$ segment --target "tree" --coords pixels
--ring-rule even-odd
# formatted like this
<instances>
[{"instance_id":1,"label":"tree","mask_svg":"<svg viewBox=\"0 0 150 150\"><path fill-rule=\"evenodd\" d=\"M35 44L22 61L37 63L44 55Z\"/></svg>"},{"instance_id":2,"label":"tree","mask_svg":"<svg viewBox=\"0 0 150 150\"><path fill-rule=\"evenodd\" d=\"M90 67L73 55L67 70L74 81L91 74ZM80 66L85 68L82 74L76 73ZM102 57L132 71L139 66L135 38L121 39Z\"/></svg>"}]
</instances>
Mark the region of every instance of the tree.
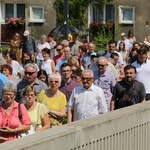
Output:
<instances>
[{"instance_id":1,"label":"tree","mask_svg":"<svg viewBox=\"0 0 150 150\"><path fill-rule=\"evenodd\" d=\"M68 0L69 2L69 24L70 24L78 28L79 29L81 29L86 26L87 22L86 15L85 17L85 12L88 6L91 2L93 2L93 0ZM64 0L56 0L56 2L54 4L56 10L57 16L57 25L62 25L63 23L63 10ZM106 0L95 0L94 2L97 2L101 4L102 7L103 5L104 4ZM108 0L110 1L112 0Z\"/></svg>"}]
</instances>

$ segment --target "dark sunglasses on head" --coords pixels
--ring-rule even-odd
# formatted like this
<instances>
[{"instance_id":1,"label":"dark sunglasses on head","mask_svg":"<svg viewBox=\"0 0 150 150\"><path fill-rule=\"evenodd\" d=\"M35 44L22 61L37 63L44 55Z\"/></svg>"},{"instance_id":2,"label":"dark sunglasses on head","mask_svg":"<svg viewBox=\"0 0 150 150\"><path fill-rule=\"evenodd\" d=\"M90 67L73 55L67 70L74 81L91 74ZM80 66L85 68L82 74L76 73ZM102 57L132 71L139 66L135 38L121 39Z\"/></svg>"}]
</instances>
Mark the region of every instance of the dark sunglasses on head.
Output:
<instances>
[{"instance_id":1,"label":"dark sunglasses on head","mask_svg":"<svg viewBox=\"0 0 150 150\"><path fill-rule=\"evenodd\" d=\"M28 75L26 74L30 75L34 74L36 71L34 72L25 72L25 75Z\"/></svg>"}]
</instances>

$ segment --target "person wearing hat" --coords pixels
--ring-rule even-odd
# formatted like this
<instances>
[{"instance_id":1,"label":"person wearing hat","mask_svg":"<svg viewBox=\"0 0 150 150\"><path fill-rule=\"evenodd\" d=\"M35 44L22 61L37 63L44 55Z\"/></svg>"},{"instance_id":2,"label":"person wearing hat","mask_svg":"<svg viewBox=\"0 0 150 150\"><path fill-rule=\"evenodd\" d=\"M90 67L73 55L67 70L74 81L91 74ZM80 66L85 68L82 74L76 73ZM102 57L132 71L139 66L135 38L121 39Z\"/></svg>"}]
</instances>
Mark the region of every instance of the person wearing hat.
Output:
<instances>
[{"instance_id":1,"label":"person wearing hat","mask_svg":"<svg viewBox=\"0 0 150 150\"><path fill-rule=\"evenodd\" d=\"M119 49L119 46L120 42L124 42L125 44L125 50L127 50L127 51L132 49L133 45L131 44L129 39L126 38L126 35L123 31L120 36L120 39L117 43L117 49Z\"/></svg>"},{"instance_id":2,"label":"person wearing hat","mask_svg":"<svg viewBox=\"0 0 150 150\"><path fill-rule=\"evenodd\" d=\"M33 55L32 56L34 60L34 55L36 51L36 43L34 37L31 36L29 30L25 30L23 36L24 34L23 45L23 52L29 52Z\"/></svg>"},{"instance_id":3,"label":"person wearing hat","mask_svg":"<svg viewBox=\"0 0 150 150\"><path fill-rule=\"evenodd\" d=\"M42 49L46 48L50 49L50 46L48 42L46 42L47 40L47 38L45 34L42 34L41 37L41 39L37 46L36 58L36 62L38 66L41 60L42 62L44 60L42 54Z\"/></svg>"}]
</instances>

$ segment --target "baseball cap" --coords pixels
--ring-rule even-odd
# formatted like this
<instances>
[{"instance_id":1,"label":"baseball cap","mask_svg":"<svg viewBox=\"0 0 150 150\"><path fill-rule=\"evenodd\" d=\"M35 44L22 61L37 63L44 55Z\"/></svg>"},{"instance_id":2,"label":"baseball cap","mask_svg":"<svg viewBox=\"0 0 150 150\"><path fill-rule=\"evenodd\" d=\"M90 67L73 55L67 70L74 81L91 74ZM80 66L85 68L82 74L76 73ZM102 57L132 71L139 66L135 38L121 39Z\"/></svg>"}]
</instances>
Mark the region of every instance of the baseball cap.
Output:
<instances>
[{"instance_id":1,"label":"baseball cap","mask_svg":"<svg viewBox=\"0 0 150 150\"><path fill-rule=\"evenodd\" d=\"M97 57L105 56L107 52L108 51L103 50L99 50L97 53Z\"/></svg>"},{"instance_id":2,"label":"baseball cap","mask_svg":"<svg viewBox=\"0 0 150 150\"><path fill-rule=\"evenodd\" d=\"M29 30L25 30L23 35L26 36L30 34Z\"/></svg>"},{"instance_id":3,"label":"baseball cap","mask_svg":"<svg viewBox=\"0 0 150 150\"><path fill-rule=\"evenodd\" d=\"M121 34L121 36L125 36L126 35L123 31Z\"/></svg>"},{"instance_id":4,"label":"baseball cap","mask_svg":"<svg viewBox=\"0 0 150 150\"><path fill-rule=\"evenodd\" d=\"M90 57L94 57L92 56L97 57L97 53L96 52L92 52L90 56Z\"/></svg>"}]
</instances>

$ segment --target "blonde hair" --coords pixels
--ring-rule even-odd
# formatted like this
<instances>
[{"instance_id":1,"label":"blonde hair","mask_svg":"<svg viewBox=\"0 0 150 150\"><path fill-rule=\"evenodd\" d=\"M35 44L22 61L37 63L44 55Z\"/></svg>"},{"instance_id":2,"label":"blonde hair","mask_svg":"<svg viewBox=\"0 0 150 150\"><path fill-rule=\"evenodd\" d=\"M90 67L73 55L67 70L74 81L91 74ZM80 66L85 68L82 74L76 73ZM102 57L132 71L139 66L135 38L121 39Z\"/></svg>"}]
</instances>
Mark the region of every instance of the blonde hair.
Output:
<instances>
[{"instance_id":1,"label":"blonde hair","mask_svg":"<svg viewBox=\"0 0 150 150\"><path fill-rule=\"evenodd\" d=\"M23 91L23 95L24 97L27 93L34 92L35 96L36 94L36 89L32 86L29 85L25 87Z\"/></svg>"}]
</instances>

